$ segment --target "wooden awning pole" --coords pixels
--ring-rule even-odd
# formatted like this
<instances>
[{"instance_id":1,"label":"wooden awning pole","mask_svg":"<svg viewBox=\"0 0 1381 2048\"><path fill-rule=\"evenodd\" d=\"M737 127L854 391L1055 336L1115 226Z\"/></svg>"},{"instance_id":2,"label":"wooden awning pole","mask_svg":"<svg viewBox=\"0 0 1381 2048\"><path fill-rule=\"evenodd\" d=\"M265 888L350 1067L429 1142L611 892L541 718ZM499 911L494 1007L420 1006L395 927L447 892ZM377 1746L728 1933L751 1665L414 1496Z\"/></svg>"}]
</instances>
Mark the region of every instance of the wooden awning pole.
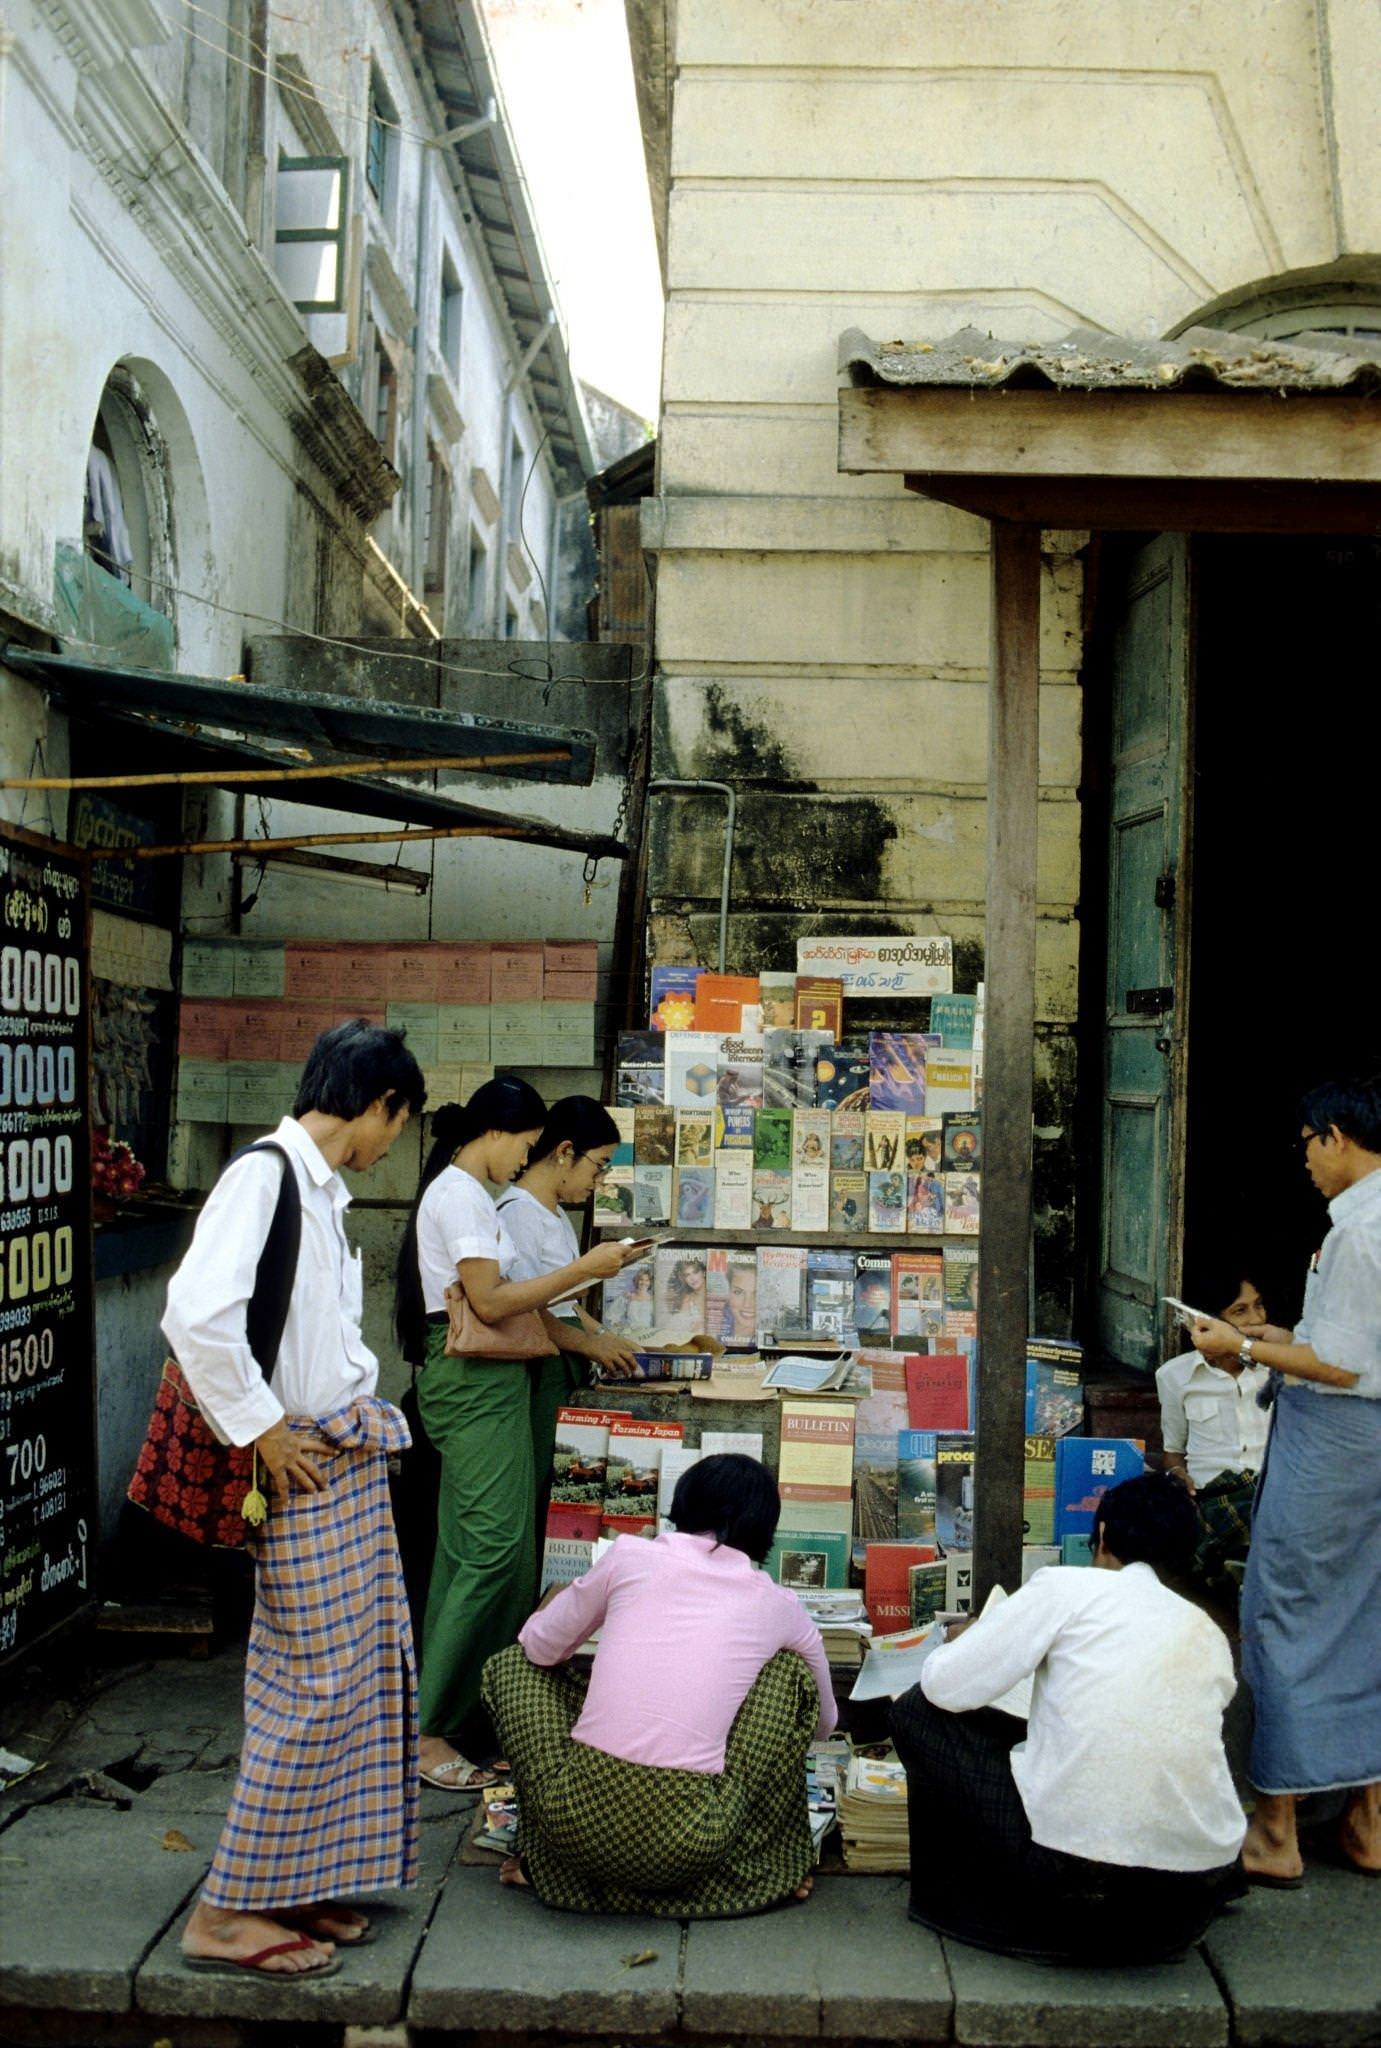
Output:
<instances>
[{"instance_id":1,"label":"wooden awning pole","mask_svg":"<svg viewBox=\"0 0 1381 2048\"><path fill-rule=\"evenodd\" d=\"M985 1045L983 1075L983 1193L979 1275L978 1459L976 1467L974 1605L976 1610L996 1582L1014 1592L1020 1583L1023 1524L1025 1358L1029 1316L1028 1281L1032 1210L1032 1132L1035 1005L1040 573L1039 528L1029 523L992 522L991 582L992 602L987 801L987 901L985 947Z\"/></svg>"}]
</instances>

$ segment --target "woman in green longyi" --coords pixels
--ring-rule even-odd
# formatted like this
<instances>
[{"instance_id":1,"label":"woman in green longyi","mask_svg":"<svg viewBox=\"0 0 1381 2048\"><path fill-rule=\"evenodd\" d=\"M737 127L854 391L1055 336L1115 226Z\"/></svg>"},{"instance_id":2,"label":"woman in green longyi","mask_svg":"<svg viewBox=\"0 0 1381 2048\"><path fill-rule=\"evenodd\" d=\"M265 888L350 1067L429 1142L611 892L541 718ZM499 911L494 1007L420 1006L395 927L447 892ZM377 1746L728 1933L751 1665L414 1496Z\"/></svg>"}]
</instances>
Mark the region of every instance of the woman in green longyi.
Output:
<instances>
[{"instance_id":1,"label":"woman in green longyi","mask_svg":"<svg viewBox=\"0 0 1381 2048\"><path fill-rule=\"evenodd\" d=\"M422 1421L441 1458L437 1543L423 1629L419 1701L422 1780L445 1790L472 1791L494 1779L475 1769L456 1745L478 1700L481 1672L488 1657L512 1641L530 1609L535 1575L536 1480L531 1413L533 1375L528 1359L447 1356L446 1287L459 1283L472 1314L485 1325L541 1308L577 1284L612 1276L629 1256L625 1246L603 1245L538 1280L514 1281L515 1249L485 1183L503 1187L521 1170L545 1120L546 1108L536 1090L513 1076L485 1083L464 1107L444 1104L432 1117L433 1141L399 1257L395 1323L405 1358L425 1361L417 1389Z\"/></svg>"}]
</instances>

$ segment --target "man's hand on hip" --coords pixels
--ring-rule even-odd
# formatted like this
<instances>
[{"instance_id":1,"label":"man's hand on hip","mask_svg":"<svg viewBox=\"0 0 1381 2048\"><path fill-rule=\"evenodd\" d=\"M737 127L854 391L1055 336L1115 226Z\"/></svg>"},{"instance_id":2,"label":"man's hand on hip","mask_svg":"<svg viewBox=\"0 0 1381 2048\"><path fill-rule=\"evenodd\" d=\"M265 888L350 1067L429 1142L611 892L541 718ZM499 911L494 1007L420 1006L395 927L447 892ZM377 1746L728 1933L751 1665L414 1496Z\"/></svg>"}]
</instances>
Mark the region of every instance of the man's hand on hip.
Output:
<instances>
[{"instance_id":1,"label":"man's hand on hip","mask_svg":"<svg viewBox=\"0 0 1381 2048\"><path fill-rule=\"evenodd\" d=\"M326 1480L317 1463L306 1454L301 1439L289 1429L286 1419L281 1419L255 1441L255 1448L269 1474L275 1493L285 1500L293 1490L320 1491L325 1489Z\"/></svg>"}]
</instances>

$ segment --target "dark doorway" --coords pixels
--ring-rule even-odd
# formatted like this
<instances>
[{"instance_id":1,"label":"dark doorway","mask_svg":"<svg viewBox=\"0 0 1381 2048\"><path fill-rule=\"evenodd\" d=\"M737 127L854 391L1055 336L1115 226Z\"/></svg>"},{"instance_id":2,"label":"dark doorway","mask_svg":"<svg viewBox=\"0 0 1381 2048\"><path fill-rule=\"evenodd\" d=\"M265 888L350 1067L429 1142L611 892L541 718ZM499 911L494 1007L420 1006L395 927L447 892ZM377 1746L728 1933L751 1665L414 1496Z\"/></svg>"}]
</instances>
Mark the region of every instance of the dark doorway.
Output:
<instances>
[{"instance_id":1,"label":"dark doorway","mask_svg":"<svg viewBox=\"0 0 1381 2048\"><path fill-rule=\"evenodd\" d=\"M1298 1311L1305 1269L1327 1226L1326 1210L1303 1174L1295 1141L1298 1096L1318 1080L1381 1069L1381 1020L1376 983L1377 877L1381 862L1381 541L1223 538L1195 546L1195 657L1184 1275L1183 1292L1196 1306L1219 1307L1194 1295L1224 1259L1247 1258L1276 1320L1292 1321Z\"/></svg>"}]
</instances>

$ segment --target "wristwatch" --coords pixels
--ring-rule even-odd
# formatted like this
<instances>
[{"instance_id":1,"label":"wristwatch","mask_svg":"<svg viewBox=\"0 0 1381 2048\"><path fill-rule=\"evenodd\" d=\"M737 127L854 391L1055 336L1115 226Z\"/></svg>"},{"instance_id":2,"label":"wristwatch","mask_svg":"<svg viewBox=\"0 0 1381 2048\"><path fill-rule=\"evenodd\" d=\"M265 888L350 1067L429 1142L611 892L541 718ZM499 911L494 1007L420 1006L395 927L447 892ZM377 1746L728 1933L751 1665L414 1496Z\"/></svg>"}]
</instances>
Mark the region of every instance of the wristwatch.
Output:
<instances>
[{"instance_id":1,"label":"wristwatch","mask_svg":"<svg viewBox=\"0 0 1381 2048\"><path fill-rule=\"evenodd\" d=\"M1244 1367L1250 1367L1254 1362L1254 1340L1244 1337L1238 1355L1239 1363Z\"/></svg>"}]
</instances>

